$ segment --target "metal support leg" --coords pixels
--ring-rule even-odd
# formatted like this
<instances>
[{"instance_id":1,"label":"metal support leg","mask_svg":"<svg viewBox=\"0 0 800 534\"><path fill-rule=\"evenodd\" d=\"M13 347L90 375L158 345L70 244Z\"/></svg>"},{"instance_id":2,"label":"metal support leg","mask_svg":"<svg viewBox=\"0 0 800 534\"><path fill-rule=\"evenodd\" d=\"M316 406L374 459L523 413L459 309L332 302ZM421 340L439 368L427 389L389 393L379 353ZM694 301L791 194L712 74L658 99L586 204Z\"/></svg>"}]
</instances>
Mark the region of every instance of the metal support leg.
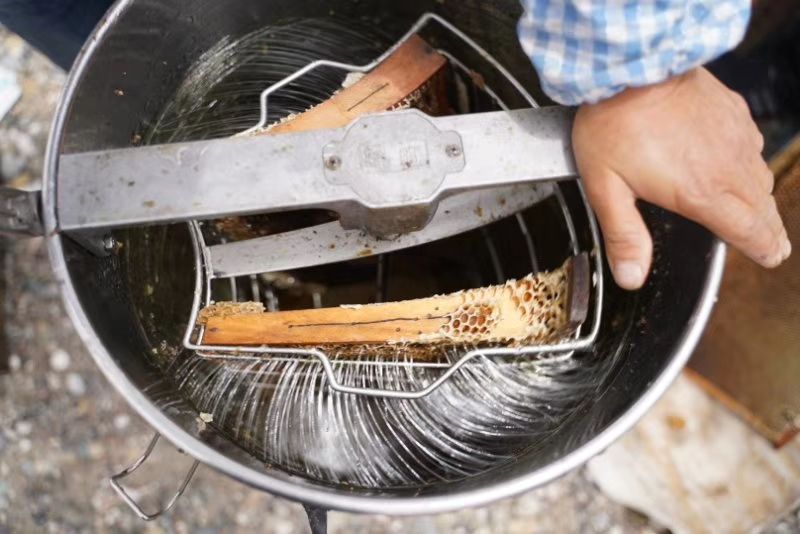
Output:
<instances>
[{"instance_id":1,"label":"metal support leg","mask_svg":"<svg viewBox=\"0 0 800 534\"><path fill-rule=\"evenodd\" d=\"M151 514L144 512L140 505L127 493L120 483L120 481L136 471L152 453L161 435L156 433L150 442L144 453L131 465L121 472L110 477L110 483L112 487L126 503L136 514L140 518L146 521L151 521L155 519L168 511L174 506L178 499L183 493L191 480L200 462L195 459L186 476L176 492L166 505L157 511Z\"/></svg>"}]
</instances>

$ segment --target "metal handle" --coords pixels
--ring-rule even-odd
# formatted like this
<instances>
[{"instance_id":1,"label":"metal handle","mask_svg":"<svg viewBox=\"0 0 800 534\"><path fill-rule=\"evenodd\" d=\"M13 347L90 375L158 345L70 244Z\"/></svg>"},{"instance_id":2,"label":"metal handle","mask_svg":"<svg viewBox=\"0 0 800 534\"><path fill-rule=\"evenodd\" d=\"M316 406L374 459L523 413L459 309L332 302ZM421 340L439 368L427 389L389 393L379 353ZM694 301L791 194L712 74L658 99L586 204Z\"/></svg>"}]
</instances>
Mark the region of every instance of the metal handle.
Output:
<instances>
[{"instance_id":1,"label":"metal handle","mask_svg":"<svg viewBox=\"0 0 800 534\"><path fill-rule=\"evenodd\" d=\"M432 118L414 109L364 116L345 129L311 131L270 136L242 137L65 155L60 157L58 199L60 230L74 232L146 224L218 218L227 216L309 209L326 209L338 212L343 228L362 229L381 238L421 229L429 223L441 199L468 191L573 178L577 173L571 150L572 108L553 107Z\"/></svg>"},{"instance_id":2,"label":"metal handle","mask_svg":"<svg viewBox=\"0 0 800 534\"><path fill-rule=\"evenodd\" d=\"M136 514L140 518L146 521L151 521L155 519L168 511L174 506L178 499L183 493L191 480L200 462L195 459L186 476L176 492L164 507L154 513L150 514L146 513L136 501L128 494L119 481L125 478L137 470L151 454L161 436L157 433L155 433L144 453L131 465L121 472L110 477L109 481L112 487L124 501Z\"/></svg>"},{"instance_id":3,"label":"metal handle","mask_svg":"<svg viewBox=\"0 0 800 534\"><path fill-rule=\"evenodd\" d=\"M8 187L0 187L0 233L23 236L43 236L43 224L40 216L41 196L41 191L26 191Z\"/></svg>"}]
</instances>

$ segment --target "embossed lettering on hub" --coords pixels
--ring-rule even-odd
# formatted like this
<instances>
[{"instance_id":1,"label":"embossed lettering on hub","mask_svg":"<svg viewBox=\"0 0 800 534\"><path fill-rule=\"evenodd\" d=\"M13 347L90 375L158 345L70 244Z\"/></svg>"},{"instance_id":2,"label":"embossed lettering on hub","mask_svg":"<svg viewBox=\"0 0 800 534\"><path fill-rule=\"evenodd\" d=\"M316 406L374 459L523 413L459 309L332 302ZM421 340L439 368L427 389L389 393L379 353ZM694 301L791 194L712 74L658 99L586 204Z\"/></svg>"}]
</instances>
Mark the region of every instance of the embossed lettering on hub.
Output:
<instances>
[{"instance_id":1,"label":"embossed lettering on hub","mask_svg":"<svg viewBox=\"0 0 800 534\"><path fill-rule=\"evenodd\" d=\"M385 173L401 172L430 164L427 145L422 140L398 143L374 143L366 145L362 145L359 151L360 155L360 167L364 170Z\"/></svg>"}]
</instances>

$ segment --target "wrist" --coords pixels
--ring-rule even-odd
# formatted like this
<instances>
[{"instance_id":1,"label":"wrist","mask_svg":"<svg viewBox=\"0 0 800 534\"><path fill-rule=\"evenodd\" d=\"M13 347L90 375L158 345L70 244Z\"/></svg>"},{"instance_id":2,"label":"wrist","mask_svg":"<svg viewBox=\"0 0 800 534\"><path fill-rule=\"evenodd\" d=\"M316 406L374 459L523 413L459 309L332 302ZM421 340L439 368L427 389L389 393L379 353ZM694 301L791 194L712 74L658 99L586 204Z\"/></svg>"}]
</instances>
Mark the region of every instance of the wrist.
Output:
<instances>
[{"instance_id":1,"label":"wrist","mask_svg":"<svg viewBox=\"0 0 800 534\"><path fill-rule=\"evenodd\" d=\"M614 108L627 105L633 102L648 106L655 105L672 99L676 93L680 92L682 88L695 77L702 68L698 67L656 83L634 87L629 87L610 97L594 103L581 104L581 109Z\"/></svg>"}]
</instances>

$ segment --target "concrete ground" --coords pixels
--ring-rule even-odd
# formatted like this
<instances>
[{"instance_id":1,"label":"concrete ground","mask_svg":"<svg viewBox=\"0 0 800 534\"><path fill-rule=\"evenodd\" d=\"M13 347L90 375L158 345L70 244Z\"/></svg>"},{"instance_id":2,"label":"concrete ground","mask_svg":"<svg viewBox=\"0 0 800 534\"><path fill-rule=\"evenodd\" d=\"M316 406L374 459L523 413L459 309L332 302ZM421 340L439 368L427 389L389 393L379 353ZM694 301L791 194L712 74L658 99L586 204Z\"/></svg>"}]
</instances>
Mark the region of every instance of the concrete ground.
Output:
<instances>
[{"instance_id":1,"label":"concrete ground","mask_svg":"<svg viewBox=\"0 0 800 534\"><path fill-rule=\"evenodd\" d=\"M206 532L255 531L288 533L308 531L302 506L246 487L202 466L172 513L151 523L142 523L112 491L107 478L127 465L142 452L153 433L104 380L79 340L63 308L41 238L7 243L3 270L7 285L4 297L8 343L7 370L0 375L0 532ZM586 532L660 532L649 520L608 500L580 470L540 490L484 508L433 517L403 519L335 513L330 516L330 532ZM51 117L64 75L15 36L0 29L0 64L17 72L24 97L0 124L0 170L4 184L35 187L41 174L42 157ZM131 483L138 499L151 506L166 499L176 487L191 461L164 444ZM800 529L800 520L794 512L775 532L794 532Z\"/></svg>"}]
</instances>

